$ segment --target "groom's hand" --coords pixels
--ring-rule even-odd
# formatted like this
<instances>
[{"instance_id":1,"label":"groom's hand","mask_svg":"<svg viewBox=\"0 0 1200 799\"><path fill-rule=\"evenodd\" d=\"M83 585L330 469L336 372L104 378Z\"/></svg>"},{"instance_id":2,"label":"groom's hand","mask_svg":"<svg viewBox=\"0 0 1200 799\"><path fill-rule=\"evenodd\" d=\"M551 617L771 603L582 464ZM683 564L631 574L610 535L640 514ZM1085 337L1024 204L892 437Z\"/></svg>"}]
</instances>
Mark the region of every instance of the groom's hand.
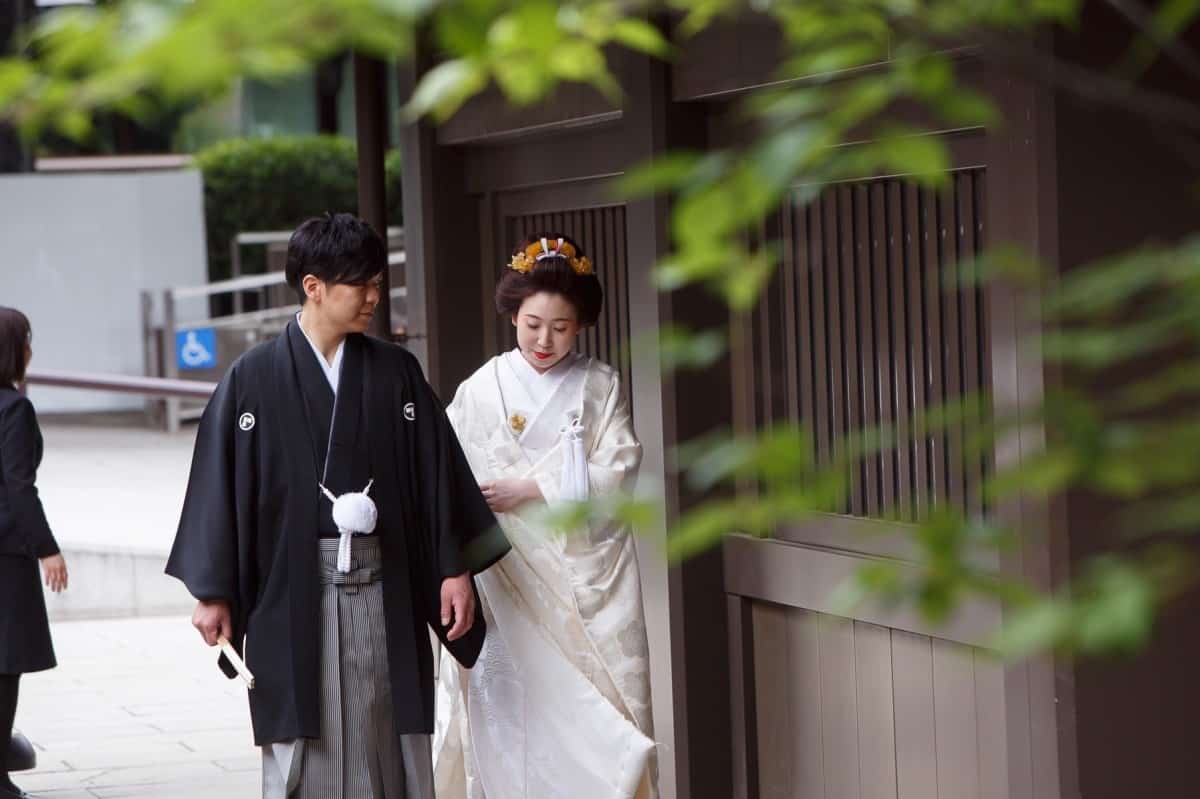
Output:
<instances>
[{"instance_id":1,"label":"groom's hand","mask_svg":"<svg viewBox=\"0 0 1200 799\"><path fill-rule=\"evenodd\" d=\"M214 601L199 601L193 614L192 623L209 646L217 646L219 636L224 636L228 640L232 638L232 627L230 607L228 603L220 600Z\"/></svg>"},{"instance_id":2,"label":"groom's hand","mask_svg":"<svg viewBox=\"0 0 1200 799\"><path fill-rule=\"evenodd\" d=\"M441 623L443 627L450 625L453 619L453 625L447 633L447 641L453 641L463 636L473 625L475 610L475 600L470 573L466 572L457 576L444 579L441 588Z\"/></svg>"}]
</instances>

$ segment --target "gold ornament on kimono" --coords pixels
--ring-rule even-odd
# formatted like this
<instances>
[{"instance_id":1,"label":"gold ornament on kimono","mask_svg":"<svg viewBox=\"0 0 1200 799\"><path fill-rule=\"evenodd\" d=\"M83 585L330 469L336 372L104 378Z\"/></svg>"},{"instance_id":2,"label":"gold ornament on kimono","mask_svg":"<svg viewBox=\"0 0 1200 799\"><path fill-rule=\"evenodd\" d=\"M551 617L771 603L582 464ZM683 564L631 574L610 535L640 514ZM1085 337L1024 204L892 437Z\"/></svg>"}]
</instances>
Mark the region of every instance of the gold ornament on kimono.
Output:
<instances>
[{"instance_id":1,"label":"gold ornament on kimono","mask_svg":"<svg viewBox=\"0 0 1200 799\"><path fill-rule=\"evenodd\" d=\"M509 421L510 425L514 432L521 433L525 430L527 420L524 416L515 413L511 415Z\"/></svg>"}]
</instances>

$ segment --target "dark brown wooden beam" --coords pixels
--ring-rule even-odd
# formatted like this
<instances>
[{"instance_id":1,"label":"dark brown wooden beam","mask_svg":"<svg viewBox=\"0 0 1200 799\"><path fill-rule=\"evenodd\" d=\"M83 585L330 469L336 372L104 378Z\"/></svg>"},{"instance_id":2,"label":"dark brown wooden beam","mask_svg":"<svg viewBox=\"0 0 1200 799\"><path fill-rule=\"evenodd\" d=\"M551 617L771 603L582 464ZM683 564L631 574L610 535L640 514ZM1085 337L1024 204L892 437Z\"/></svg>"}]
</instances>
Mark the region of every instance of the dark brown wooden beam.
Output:
<instances>
[{"instance_id":1,"label":"dark brown wooden beam","mask_svg":"<svg viewBox=\"0 0 1200 799\"><path fill-rule=\"evenodd\" d=\"M387 140L386 66L382 61L359 53L354 53L354 66L358 172L358 214L387 239L386 202L386 179L384 163ZM381 302L372 321L370 334L390 340L392 332L389 295L391 282L388 270L385 270Z\"/></svg>"},{"instance_id":2,"label":"dark brown wooden beam","mask_svg":"<svg viewBox=\"0 0 1200 799\"><path fill-rule=\"evenodd\" d=\"M463 156L457 148L437 146L435 126L428 120L403 124L399 132L404 168L403 199L406 245L405 283L407 290L408 335L405 344L424 366L427 378L441 396L446 397L491 354L484 351L485 325L493 324L490 316L481 315L476 300L482 295L480 198L469 195L465 188ZM397 77L400 105L407 104L422 74L434 63L432 52L424 41L416 42L413 57L399 64Z\"/></svg>"},{"instance_id":3,"label":"dark brown wooden beam","mask_svg":"<svg viewBox=\"0 0 1200 799\"><path fill-rule=\"evenodd\" d=\"M314 71L314 83L315 118L317 133L335 135L339 133L339 99L343 86L343 73L345 62L345 53L338 53L318 63Z\"/></svg>"},{"instance_id":4,"label":"dark brown wooden beam","mask_svg":"<svg viewBox=\"0 0 1200 799\"><path fill-rule=\"evenodd\" d=\"M30 23L36 11L33 0L11 0L5 3L0 3L0 57L15 54L19 34L22 28ZM33 158L31 148L22 140L14 126L8 123L0 122L0 173L33 172Z\"/></svg>"}]
</instances>

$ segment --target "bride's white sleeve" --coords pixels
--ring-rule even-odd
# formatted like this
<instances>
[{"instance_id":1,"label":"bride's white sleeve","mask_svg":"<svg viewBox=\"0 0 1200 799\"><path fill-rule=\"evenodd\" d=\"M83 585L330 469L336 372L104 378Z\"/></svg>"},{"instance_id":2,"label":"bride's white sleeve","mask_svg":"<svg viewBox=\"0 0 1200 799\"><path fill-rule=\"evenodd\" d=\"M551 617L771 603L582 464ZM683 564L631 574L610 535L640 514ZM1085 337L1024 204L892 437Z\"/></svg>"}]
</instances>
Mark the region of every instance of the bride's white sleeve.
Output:
<instances>
[{"instance_id":1,"label":"bride's white sleeve","mask_svg":"<svg viewBox=\"0 0 1200 799\"><path fill-rule=\"evenodd\" d=\"M620 490L631 491L642 459L642 447L635 434L628 402L622 395L619 377L613 376L601 416L601 425L588 458L588 478L590 494L594 497L608 496Z\"/></svg>"}]
</instances>

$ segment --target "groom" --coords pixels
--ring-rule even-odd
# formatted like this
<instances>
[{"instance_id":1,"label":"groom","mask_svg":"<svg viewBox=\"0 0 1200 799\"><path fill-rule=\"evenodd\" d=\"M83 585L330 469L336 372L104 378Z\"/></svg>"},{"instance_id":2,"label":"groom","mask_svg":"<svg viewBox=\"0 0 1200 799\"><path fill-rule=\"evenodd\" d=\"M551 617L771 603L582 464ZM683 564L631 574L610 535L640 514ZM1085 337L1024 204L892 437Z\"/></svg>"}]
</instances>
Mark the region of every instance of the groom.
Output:
<instances>
[{"instance_id":1,"label":"groom","mask_svg":"<svg viewBox=\"0 0 1200 799\"><path fill-rule=\"evenodd\" d=\"M352 214L327 215L304 222L289 240L286 274L303 307L280 337L244 353L225 374L201 419L182 517L166 572L182 580L198 602L193 622L209 645L226 636L245 657L257 680L249 698L255 741L263 750L264 796L333 799L379 796L433 799L429 739L433 726L433 663L427 623L465 667L474 664L485 634L471 577L509 551L439 404L413 356L398 346L363 336L378 302L387 255L383 238ZM350 493L362 512L356 519L333 513L333 500ZM230 678L236 674L223 656L219 664Z\"/></svg>"}]
</instances>

